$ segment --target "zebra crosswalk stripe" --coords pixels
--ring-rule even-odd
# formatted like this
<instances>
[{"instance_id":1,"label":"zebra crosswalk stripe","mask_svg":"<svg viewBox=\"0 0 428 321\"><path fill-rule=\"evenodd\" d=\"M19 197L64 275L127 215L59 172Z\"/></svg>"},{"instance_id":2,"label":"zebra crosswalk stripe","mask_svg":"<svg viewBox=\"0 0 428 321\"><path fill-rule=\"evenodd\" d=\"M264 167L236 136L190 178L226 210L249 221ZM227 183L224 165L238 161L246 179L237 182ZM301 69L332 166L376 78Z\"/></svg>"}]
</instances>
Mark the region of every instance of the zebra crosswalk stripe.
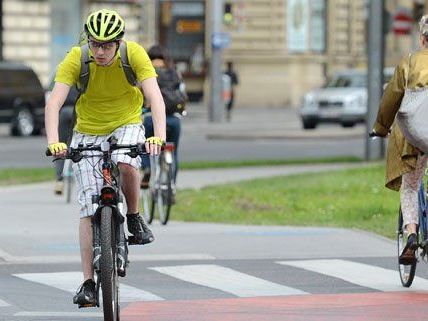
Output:
<instances>
[{"instance_id":1,"label":"zebra crosswalk stripe","mask_svg":"<svg viewBox=\"0 0 428 321\"><path fill-rule=\"evenodd\" d=\"M6 302L0 299L0 307L6 307L11 305Z\"/></svg>"},{"instance_id":2,"label":"zebra crosswalk stripe","mask_svg":"<svg viewBox=\"0 0 428 321\"><path fill-rule=\"evenodd\" d=\"M291 266L326 275L336 278L361 286L382 291L403 291L407 289L401 286L398 271L361 263L338 259L320 259L318 260L281 261L276 262L283 265ZM428 280L419 277L415 277L411 290L415 291L422 290L426 290L428 287Z\"/></svg>"},{"instance_id":3,"label":"zebra crosswalk stripe","mask_svg":"<svg viewBox=\"0 0 428 321\"><path fill-rule=\"evenodd\" d=\"M180 266L174 266L154 267L148 268L178 279L192 283L209 287L233 294L239 297L270 296L308 294L306 292L290 287L278 284L265 280L218 265L184 265Z\"/></svg>"},{"instance_id":4,"label":"zebra crosswalk stripe","mask_svg":"<svg viewBox=\"0 0 428 321\"><path fill-rule=\"evenodd\" d=\"M68 292L75 293L78 284L82 282L82 272L56 272L54 273L37 273L15 274L13 275L22 279L50 286ZM149 301L163 300L162 298L152 293L121 283L120 286L120 296L122 302Z\"/></svg>"}]
</instances>

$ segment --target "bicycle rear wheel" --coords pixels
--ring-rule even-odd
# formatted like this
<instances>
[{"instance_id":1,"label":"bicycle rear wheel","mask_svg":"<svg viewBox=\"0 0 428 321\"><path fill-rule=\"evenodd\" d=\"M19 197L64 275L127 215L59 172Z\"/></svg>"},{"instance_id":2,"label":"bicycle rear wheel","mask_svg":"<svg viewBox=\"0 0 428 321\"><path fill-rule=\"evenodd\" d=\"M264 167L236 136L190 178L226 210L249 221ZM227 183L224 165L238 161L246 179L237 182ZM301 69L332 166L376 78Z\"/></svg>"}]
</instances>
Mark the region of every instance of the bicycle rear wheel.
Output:
<instances>
[{"instance_id":1,"label":"bicycle rear wheel","mask_svg":"<svg viewBox=\"0 0 428 321\"><path fill-rule=\"evenodd\" d=\"M417 263L415 262L410 265L403 265L398 262L398 268L401 282L404 287L410 287L413 281L415 275L416 267ZM403 218L402 215L401 206L400 204L398 220L397 237L397 248L398 252L397 257L398 259L406 244L406 240L404 236Z\"/></svg>"},{"instance_id":2,"label":"bicycle rear wheel","mask_svg":"<svg viewBox=\"0 0 428 321\"><path fill-rule=\"evenodd\" d=\"M104 321L119 321L119 298L117 268L115 263L116 261L116 255L115 226L112 220L112 209L107 206L102 208L101 213L101 229L100 234L101 247L100 270L100 274L102 294L103 301Z\"/></svg>"}]
</instances>

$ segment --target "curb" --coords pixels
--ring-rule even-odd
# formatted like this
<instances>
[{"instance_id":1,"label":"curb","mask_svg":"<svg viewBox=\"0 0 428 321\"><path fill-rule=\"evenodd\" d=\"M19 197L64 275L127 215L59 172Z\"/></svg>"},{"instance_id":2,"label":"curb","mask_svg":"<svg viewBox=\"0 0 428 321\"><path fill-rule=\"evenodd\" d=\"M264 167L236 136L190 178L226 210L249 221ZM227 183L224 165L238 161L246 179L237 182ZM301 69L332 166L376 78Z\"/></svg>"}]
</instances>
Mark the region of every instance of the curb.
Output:
<instances>
[{"instance_id":1,"label":"curb","mask_svg":"<svg viewBox=\"0 0 428 321\"><path fill-rule=\"evenodd\" d=\"M232 139L239 140L249 140L268 139L272 140L293 139L303 139L301 140L310 139L342 139L359 138L364 139L364 133L352 133L348 134L344 133L336 134L324 134L318 133L308 134L296 133L274 134L267 134L255 135L254 133L246 134L241 133L237 134L231 133L232 134L222 133L211 133L206 134L206 138L210 140L228 140Z\"/></svg>"}]
</instances>

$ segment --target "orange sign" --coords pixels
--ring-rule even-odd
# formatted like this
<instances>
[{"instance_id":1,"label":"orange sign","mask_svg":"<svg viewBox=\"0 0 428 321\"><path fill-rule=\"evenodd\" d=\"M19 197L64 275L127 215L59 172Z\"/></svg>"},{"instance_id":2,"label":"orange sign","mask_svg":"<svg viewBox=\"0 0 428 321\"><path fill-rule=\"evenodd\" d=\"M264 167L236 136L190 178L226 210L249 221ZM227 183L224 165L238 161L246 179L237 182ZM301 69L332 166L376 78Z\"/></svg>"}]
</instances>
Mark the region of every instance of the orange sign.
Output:
<instances>
[{"instance_id":1,"label":"orange sign","mask_svg":"<svg viewBox=\"0 0 428 321\"><path fill-rule=\"evenodd\" d=\"M198 33L202 31L202 22L198 20L186 20L182 19L177 21L176 28L177 33Z\"/></svg>"}]
</instances>

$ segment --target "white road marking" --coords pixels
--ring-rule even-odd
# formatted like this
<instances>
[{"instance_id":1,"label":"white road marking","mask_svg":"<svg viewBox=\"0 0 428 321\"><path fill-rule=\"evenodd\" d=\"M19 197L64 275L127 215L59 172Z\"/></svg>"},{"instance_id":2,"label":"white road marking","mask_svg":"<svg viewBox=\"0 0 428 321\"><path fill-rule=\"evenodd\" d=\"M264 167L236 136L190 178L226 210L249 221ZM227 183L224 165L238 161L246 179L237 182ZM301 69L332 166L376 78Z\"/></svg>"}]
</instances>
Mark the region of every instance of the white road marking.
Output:
<instances>
[{"instance_id":1,"label":"white road marking","mask_svg":"<svg viewBox=\"0 0 428 321\"><path fill-rule=\"evenodd\" d=\"M176 266L154 267L148 268L173 277L182 280L216 289L233 294L239 297L272 296L285 295L308 294L303 291L271 282L243 273L234 270L229 268L216 265L185 265L181 266Z\"/></svg>"},{"instance_id":2,"label":"white road marking","mask_svg":"<svg viewBox=\"0 0 428 321\"><path fill-rule=\"evenodd\" d=\"M322 274L341 279L348 282L361 286L382 291L404 291L409 289L401 286L398 271L383 268L371 265L344 260L336 259L321 259L319 260L280 261L279 264L291 266ZM415 291L424 290L428 289L428 280L416 276L410 290Z\"/></svg>"},{"instance_id":3,"label":"white road marking","mask_svg":"<svg viewBox=\"0 0 428 321\"><path fill-rule=\"evenodd\" d=\"M0 307L6 307L11 305L6 302L0 299Z\"/></svg>"},{"instance_id":4,"label":"white road marking","mask_svg":"<svg viewBox=\"0 0 428 321\"><path fill-rule=\"evenodd\" d=\"M23 311L14 314L15 317L43 317L47 318L52 317L78 317L83 318L81 317L90 318L102 318L104 313L100 312L51 312L29 311Z\"/></svg>"},{"instance_id":5,"label":"white road marking","mask_svg":"<svg viewBox=\"0 0 428 321\"><path fill-rule=\"evenodd\" d=\"M75 293L78 286L82 281L82 272L56 272L54 273L38 273L16 274L14 276L30 281L54 287L67 292ZM120 298L121 302L150 301L164 300L162 298L152 293L121 283L120 286Z\"/></svg>"}]
</instances>

